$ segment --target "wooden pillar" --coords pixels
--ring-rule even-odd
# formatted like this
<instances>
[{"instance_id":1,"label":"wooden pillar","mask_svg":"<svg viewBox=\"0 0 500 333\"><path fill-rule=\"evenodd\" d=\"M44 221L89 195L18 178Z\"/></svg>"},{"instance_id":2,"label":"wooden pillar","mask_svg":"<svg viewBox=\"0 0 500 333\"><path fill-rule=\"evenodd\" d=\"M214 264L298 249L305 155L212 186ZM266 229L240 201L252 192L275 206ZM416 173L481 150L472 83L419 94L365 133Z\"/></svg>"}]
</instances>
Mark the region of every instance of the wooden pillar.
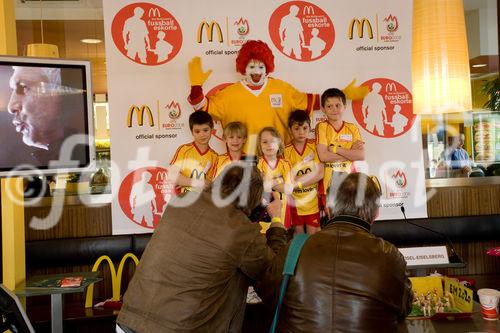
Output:
<instances>
[{"instance_id":1,"label":"wooden pillar","mask_svg":"<svg viewBox=\"0 0 500 333\"><path fill-rule=\"evenodd\" d=\"M15 11L14 0L0 0L0 55L17 55L17 40L15 20Z\"/></svg>"},{"instance_id":2,"label":"wooden pillar","mask_svg":"<svg viewBox=\"0 0 500 333\"><path fill-rule=\"evenodd\" d=\"M14 290L16 285L25 280L26 275L25 260L25 240L24 211L23 178L2 178L1 183L2 231L2 251L3 273L3 284L9 289Z\"/></svg>"},{"instance_id":3,"label":"wooden pillar","mask_svg":"<svg viewBox=\"0 0 500 333\"><path fill-rule=\"evenodd\" d=\"M2 178L1 183L2 233L2 252L3 274L3 284L9 289L14 290L17 284L25 280L26 275L25 260L25 239L24 216L23 178ZM15 19L15 9L14 0L0 0L0 54L5 55L17 55L17 41Z\"/></svg>"}]
</instances>

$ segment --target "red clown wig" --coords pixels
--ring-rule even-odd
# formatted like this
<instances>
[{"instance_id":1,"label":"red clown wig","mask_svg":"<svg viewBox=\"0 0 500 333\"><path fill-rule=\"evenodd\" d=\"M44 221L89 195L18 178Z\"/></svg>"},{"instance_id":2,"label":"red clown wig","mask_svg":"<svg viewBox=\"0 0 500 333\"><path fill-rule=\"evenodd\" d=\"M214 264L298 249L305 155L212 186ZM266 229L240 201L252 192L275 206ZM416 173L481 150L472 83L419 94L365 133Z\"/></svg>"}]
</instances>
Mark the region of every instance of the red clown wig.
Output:
<instances>
[{"instance_id":1,"label":"red clown wig","mask_svg":"<svg viewBox=\"0 0 500 333\"><path fill-rule=\"evenodd\" d=\"M274 57L271 50L266 43L259 40L249 40L242 46L236 59L236 70L243 75L245 75L246 67L251 60L256 60L260 61L264 63L266 67L266 75L274 71Z\"/></svg>"}]
</instances>

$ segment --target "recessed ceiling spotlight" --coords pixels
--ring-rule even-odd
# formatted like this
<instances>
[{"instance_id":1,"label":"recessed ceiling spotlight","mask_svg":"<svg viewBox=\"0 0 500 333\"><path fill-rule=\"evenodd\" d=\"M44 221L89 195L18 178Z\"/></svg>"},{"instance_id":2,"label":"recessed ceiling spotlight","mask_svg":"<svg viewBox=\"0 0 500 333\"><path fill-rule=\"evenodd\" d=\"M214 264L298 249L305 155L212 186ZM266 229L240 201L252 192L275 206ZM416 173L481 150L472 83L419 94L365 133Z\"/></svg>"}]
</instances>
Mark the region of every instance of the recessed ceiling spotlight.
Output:
<instances>
[{"instance_id":1,"label":"recessed ceiling spotlight","mask_svg":"<svg viewBox=\"0 0 500 333\"><path fill-rule=\"evenodd\" d=\"M485 67L488 65L486 64L475 64L471 66L474 68L478 68Z\"/></svg>"},{"instance_id":2,"label":"recessed ceiling spotlight","mask_svg":"<svg viewBox=\"0 0 500 333\"><path fill-rule=\"evenodd\" d=\"M90 44L98 44L102 42L102 40L98 39L87 38L85 39L81 39L82 44L83 43Z\"/></svg>"}]
</instances>

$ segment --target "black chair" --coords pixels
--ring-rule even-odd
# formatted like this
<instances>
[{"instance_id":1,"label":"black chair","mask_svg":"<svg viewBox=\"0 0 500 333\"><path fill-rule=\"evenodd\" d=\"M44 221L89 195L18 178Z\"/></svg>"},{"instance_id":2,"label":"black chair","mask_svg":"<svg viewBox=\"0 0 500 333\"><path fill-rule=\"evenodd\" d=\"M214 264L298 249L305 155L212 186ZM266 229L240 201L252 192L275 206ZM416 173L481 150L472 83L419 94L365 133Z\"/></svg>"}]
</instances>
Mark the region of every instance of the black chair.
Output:
<instances>
[{"instance_id":1,"label":"black chair","mask_svg":"<svg viewBox=\"0 0 500 333\"><path fill-rule=\"evenodd\" d=\"M473 168L470 174L469 173L469 177L485 177L485 173L482 169L478 168Z\"/></svg>"},{"instance_id":2,"label":"black chair","mask_svg":"<svg viewBox=\"0 0 500 333\"><path fill-rule=\"evenodd\" d=\"M500 163L494 163L490 165L489 165L486 170L486 176L500 176Z\"/></svg>"}]
</instances>

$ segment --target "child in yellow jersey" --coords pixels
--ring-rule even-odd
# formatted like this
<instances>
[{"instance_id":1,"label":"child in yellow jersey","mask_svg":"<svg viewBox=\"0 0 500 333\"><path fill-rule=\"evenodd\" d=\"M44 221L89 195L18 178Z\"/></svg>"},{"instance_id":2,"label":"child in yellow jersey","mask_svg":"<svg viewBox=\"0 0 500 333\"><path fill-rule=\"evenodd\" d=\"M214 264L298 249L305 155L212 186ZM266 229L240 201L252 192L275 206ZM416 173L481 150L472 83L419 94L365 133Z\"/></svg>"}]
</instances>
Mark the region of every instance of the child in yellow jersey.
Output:
<instances>
[{"instance_id":1,"label":"child in yellow jersey","mask_svg":"<svg viewBox=\"0 0 500 333\"><path fill-rule=\"evenodd\" d=\"M292 224L295 228L294 233L304 233L313 234L320 229L320 207L318 191L318 183L323 177L324 169L323 165L320 161L316 151L315 142L307 139L310 132L310 119L308 114L302 110L296 110L291 113L288 119L288 125L292 138L292 142L285 146L284 157L292 165L291 174L293 180L294 188L292 196L294 200L295 207L292 210Z\"/></svg>"},{"instance_id":2,"label":"child in yellow jersey","mask_svg":"<svg viewBox=\"0 0 500 333\"><path fill-rule=\"evenodd\" d=\"M223 134L226 145L227 151L225 154L219 155L217 159L217 163L215 173L215 177L219 176L223 169L231 163L235 161L239 161L245 158L245 156L243 153L243 147L246 141L247 137L247 130L244 124L240 122L232 122L228 123L224 129Z\"/></svg>"},{"instance_id":3,"label":"child in yellow jersey","mask_svg":"<svg viewBox=\"0 0 500 333\"><path fill-rule=\"evenodd\" d=\"M283 207L281 220L288 229L291 225L290 207L288 206L286 197L292 193L293 189L290 179L290 174L291 168L289 162L283 158L284 147L282 139L276 129L272 127L264 127L259 133L257 141L258 143L257 148L259 159L256 167L261 171L264 182L264 190L267 194L273 191L280 193L280 199L283 200Z\"/></svg>"},{"instance_id":4,"label":"child in yellow jersey","mask_svg":"<svg viewBox=\"0 0 500 333\"><path fill-rule=\"evenodd\" d=\"M324 193L329 193L328 189L331 185L332 176L334 172L345 172L349 173L355 171L352 161L364 160L364 145L358 128L355 124L343 121L343 116L346 106L346 98L344 94L341 90L335 88L331 88L322 93L321 100L321 107L328 120L316 124L316 130L316 147L319 158L324 164L325 168L323 183L324 189Z\"/></svg>"},{"instance_id":5,"label":"child in yellow jersey","mask_svg":"<svg viewBox=\"0 0 500 333\"><path fill-rule=\"evenodd\" d=\"M214 175L217 157L217 153L209 147L209 141L211 137L211 132L213 128L213 122L212 118L208 113L201 111L196 111L191 114L189 118L189 125L194 141L188 144L180 145L170 163L171 165L169 169L170 174L174 176L177 192L181 193L194 190L200 191L207 187Z\"/></svg>"}]
</instances>

